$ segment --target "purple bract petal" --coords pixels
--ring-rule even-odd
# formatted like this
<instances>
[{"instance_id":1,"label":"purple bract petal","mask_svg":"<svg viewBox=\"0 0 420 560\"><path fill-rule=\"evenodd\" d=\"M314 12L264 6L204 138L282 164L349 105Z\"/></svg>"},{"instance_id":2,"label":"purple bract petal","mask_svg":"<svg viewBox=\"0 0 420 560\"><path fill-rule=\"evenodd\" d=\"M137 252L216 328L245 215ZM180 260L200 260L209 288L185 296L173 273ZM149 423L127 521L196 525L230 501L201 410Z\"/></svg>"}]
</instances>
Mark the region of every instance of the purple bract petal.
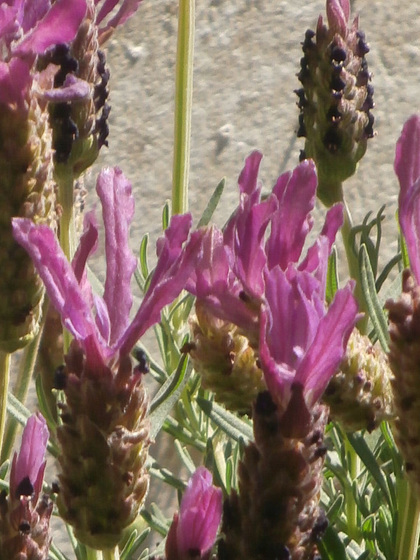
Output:
<instances>
[{"instance_id":1,"label":"purple bract petal","mask_svg":"<svg viewBox=\"0 0 420 560\"><path fill-rule=\"evenodd\" d=\"M83 295L73 270L66 258L52 230L46 226L36 226L30 219L14 218L12 224L14 238L29 254L39 274L43 281L49 296L54 306L60 314L65 326L77 340L84 341L89 340L90 345L96 338L96 328L91 313L90 307Z\"/></svg>"},{"instance_id":2,"label":"purple bract petal","mask_svg":"<svg viewBox=\"0 0 420 560\"><path fill-rule=\"evenodd\" d=\"M323 291L315 277L305 271L297 271L290 267L286 272L277 267L266 274L266 302L261 316L260 359L268 389L283 412L287 409L292 393L292 386L297 385L302 387L305 401L308 409L320 398L330 378L335 372L344 354L348 339L357 319L357 305L352 293L352 283L344 289L338 291L329 309L325 308Z\"/></svg>"},{"instance_id":3,"label":"purple bract petal","mask_svg":"<svg viewBox=\"0 0 420 560\"><path fill-rule=\"evenodd\" d=\"M12 58L10 62L8 63L0 61L0 103L6 105L14 106L15 104L19 109L24 107L26 95L32 83L31 68L31 63L17 58Z\"/></svg>"},{"instance_id":4,"label":"purple bract petal","mask_svg":"<svg viewBox=\"0 0 420 560\"><path fill-rule=\"evenodd\" d=\"M125 23L137 10L142 0L123 0L116 14L110 19L107 22L104 26L99 29L99 40L101 44L104 39L108 39L110 35L116 27ZM119 0L105 0L105 1L99 10L96 20L98 25L101 23L119 2ZM96 2L98 5L100 2Z\"/></svg>"},{"instance_id":5,"label":"purple bract petal","mask_svg":"<svg viewBox=\"0 0 420 560\"><path fill-rule=\"evenodd\" d=\"M271 222L271 233L266 245L268 264L270 269L279 264L284 271L290 262L298 262L307 236L312 227L313 220L310 214L314 207L317 187L317 177L314 161L305 159L293 172L286 173L280 176L273 190L279 201L279 207Z\"/></svg>"},{"instance_id":6,"label":"purple bract petal","mask_svg":"<svg viewBox=\"0 0 420 560\"><path fill-rule=\"evenodd\" d=\"M26 53L43 54L50 47L54 45L71 41L75 36L82 21L86 13L86 0L57 0L46 14L28 34L24 37L22 41L14 50L14 54L22 55Z\"/></svg>"},{"instance_id":7,"label":"purple bract petal","mask_svg":"<svg viewBox=\"0 0 420 560\"><path fill-rule=\"evenodd\" d=\"M41 490L43 477L45 466L45 455L49 434L46 422L42 415L38 413L29 418L23 432L21 445L19 453L14 455L12 465L10 479L10 487L13 498L17 498L20 495L29 495L34 494L34 501L36 501ZM29 484L25 483L25 479L28 479ZM30 494L23 494L28 491ZM30 493L31 486L33 490Z\"/></svg>"},{"instance_id":8,"label":"purple bract petal","mask_svg":"<svg viewBox=\"0 0 420 560\"><path fill-rule=\"evenodd\" d=\"M131 185L119 168L106 168L101 171L97 181L97 192L101 200L105 230L106 272L106 279L104 293L104 300L108 309L111 327L110 346L115 345L127 327L132 301L130 284L136 265L136 260L129 246L129 228L134 215L134 202Z\"/></svg>"},{"instance_id":9,"label":"purple bract petal","mask_svg":"<svg viewBox=\"0 0 420 560\"><path fill-rule=\"evenodd\" d=\"M350 5L349 0L327 0L326 9L329 26L332 31L339 34L344 37L346 36L347 25L349 20L350 14Z\"/></svg>"},{"instance_id":10,"label":"purple bract petal","mask_svg":"<svg viewBox=\"0 0 420 560\"><path fill-rule=\"evenodd\" d=\"M413 115L405 124L401 135L397 143L394 168L399 180L400 185L399 202L399 220L402 232L404 236L410 261L410 266L418 283L420 282L420 115Z\"/></svg>"},{"instance_id":11,"label":"purple bract petal","mask_svg":"<svg viewBox=\"0 0 420 560\"><path fill-rule=\"evenodd\" d=\"M175 522L169 533L166 548L166 554L167 560L188 560L193 552L198 555L197 558L203 559L215 542L222 515L222 491L212 485L212 474L203 467L199 467L192 476L182 499L179 515L175 518Z\"/></svg>"},{"instance_id":12,"label":"purple bract petal","mask_svg":"<svg viewBox=\"0 0 420 560\"><path fill-rule=\"evenodd\" d=\"M158 261L149 286L142 303L133 321L119 342L121 353L128 353L137 341L148 328L159 321L161 310L175 299L185 287L194 269L201 244L203 232L198 230L192 234L187 243L183 246L187 239L191 225L192 219L190 214L173 216L163 238L158 239L157 247Z\"/></svg>"}]
</instances>

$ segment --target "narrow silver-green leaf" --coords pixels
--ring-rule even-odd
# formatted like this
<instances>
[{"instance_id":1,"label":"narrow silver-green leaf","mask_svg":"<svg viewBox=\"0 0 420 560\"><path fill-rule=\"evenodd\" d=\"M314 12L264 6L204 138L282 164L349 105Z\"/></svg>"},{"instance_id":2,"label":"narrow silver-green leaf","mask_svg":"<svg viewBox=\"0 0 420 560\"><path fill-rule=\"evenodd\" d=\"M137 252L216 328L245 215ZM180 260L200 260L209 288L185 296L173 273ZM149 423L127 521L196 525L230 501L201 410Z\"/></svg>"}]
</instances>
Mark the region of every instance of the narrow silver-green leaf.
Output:
<instances>
[{"instance_id":1,"label":"narrow silver-green leaf","mask_svg":"<svg viewBox=\"0 0 420 560\"><path fill-rule=\"evenodd\" d=\"M151 412L149 416L151 426L150 435L153 440L158 433L173 407L178 400L183 390L187 383L192 371L192 366L188 360L188 355L182 355L176 371L163 385L153 400L150 408Z\"/></svg>"},{"instance_id":2,"label":"narrow silver-green leaf","mask_svg":"<svg viewBox=\"0 0 420 560\"><path fill-rule=\"evenodd\" d=\"M218 205L221 197L224 190L225 184L225 178L222 179L217 186L212 195L196 227L199 228L208 225L214 213L214 212Z\"/></svg>"},{"instance_id":3,"label":"narrow silver-green leaf","mask_svg":"<svg viewBox=\"0 0 420 560\"><path fill-rule=\"evenodd\" d=\"M362 245L359 254L359 263L361 283L363 292L371 320L379 341L384 351L388 352L389 336L387 322L387 320L377 294L375 284L375 280L365 245Z\"/></svg>"},{"instance_id":4,"label":"narrow silver-green leaf","mask_svg":"<svg viewBox=\"0 0 420 560\"><path fill-rule=\"evenodd\" d=\"M196 402L206 415L230 437L236 441L244 440L251 441L253 440L253 431L251 426L221 406L214 402L198 397Z\"/></svg>"}]
</instances>

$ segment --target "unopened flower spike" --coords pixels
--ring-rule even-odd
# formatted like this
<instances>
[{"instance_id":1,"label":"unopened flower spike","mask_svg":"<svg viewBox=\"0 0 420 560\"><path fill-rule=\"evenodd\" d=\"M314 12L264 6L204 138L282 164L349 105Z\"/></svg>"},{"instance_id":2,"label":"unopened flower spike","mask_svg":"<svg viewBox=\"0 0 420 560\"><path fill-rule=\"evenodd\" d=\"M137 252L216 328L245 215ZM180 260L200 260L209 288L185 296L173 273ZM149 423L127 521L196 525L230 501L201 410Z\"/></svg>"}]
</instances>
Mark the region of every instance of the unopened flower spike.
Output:
<instances>
[{"instance_id":1,"label":"unopened flower spike","mask_svg":"<svg viewBox=\"0 0 420 560\"><path fill-rule=\"evenodd\" d=\"M8 559L47 560L50 541L49 523L53 507L53 503L47 495L41 495L45 466L45 455L49 434L45 420L40 413L29 418L23 431L21 447L19 453L14 455L11 469L9 495L4 490L0 495L0 558Z\"/></svg>"},{"instance_id":2,"label":"unopened flower spike","mask_svg":"<svg viewBox=\"0 0 420 560\"><path fill-rule=\"evenodd\" d=\"M60 0L52 4L35 0L31 2L2 2L2 25L0 29L1 58L0 63L0 235L2 242L0 258L0 350L11 352L25 345L37 333L44 290L27 254L18 247L13 239L10 221L12 217L19 216L54 227L56 222L54 185L52 179L52 157L51 136L45 102L40 96L40 91L52 88L50 68L39 74L37 66L37 59L60 41L72 41L86 10L85 0L70 1Z\"/></svg>"},{"instance_id":3,"label":"unopened flower spike","mask_svg":"<svg viewBox=\"0 0 420 560\"><path fill-rule=\"evenodd\" d=\"M303 87L296 91L300 111L298 137L305 137L305 146L300 158L311 158L316 162L319 180L318 195L321 201L328 206L342 199L341 183L355 173L358 162L366 151L368 139L373 137L373 125L374 119L371 110L374 106L371 77L365 56L369 50L363 33L359 28L357 16L350 25L350 0L326 0L327 26L321 15L318 21L316 31L307 30L302 46L304 55L301 60L301 67L298 77Z\"/></svg>"},{"instance_id":4,"label":"unopened flower spike","mask_svg":"<svg viewBox=\"0 0 420 560\"><path fill-rule=\"evenodd\" d=\"M165 551L167 560L189 560L193 558L197 560L208 560L213 546L215 543L222 515L222 490L213 486L211 473L205 467L199 467L191 477L182 499L179 513L174 515L173 521L167 536Z\"/></svg>"},{"instance_id":5,"label":"unopened flower spike","mask_svg":"<svg viewBox=\"0 0 420 560\"><path fill-rule=\"evenodd\" d=\"M419 383L420 369L420 115L412 115L405 124L401 135L397 143L394 168L400 182L399 205L399 219L401 230L405 240L411 268L403 271L402 282L402 294L399 300L386 302L389 321L390 343L389 360L393 375L392 384L396 419L394 425L395 439L404 459L406 472L419 497L420 495L420 387Z\"/></svg>"},{"instance_id":6,"label":"unopened flower spike","mask_svg":"<svg viewBox=\"0 0 420 560\"><path fill-rule=\"evenodd\" d=\"M77 539L91 547L99 549L114 547L119 541L123 531L135 518L144 501L148 486L148 476L145 466L149 444L148 403L142 379L142 368L133 365L129 354L133 346L149 327L159 321L162 308L173 301L184 287L193 269L201 243L201 231L189 235L191 215L174 216L164 236L158 243L158 261L147 292L133 320L129 321L132 298L130 283L136 262L128 244L129 227L133 217L134 205L130 184L119 169L106 168L99 174L97 189L102 204L105 233L106 277L103 297L94 294L86 276L86 261L97 246L98 232L93 213L85 217L85 230L72 264L67 261L52 231L45 226L37 226L28 220L16 219L13 224L15 238L29 253L46 287L50 300L60 314L64 325L74 337L67 355L60 380L66 400L61 409L62 424L58 429L58 438L61 445L58 506L63 519L73 526Z\"/></svg>"},{"instance_id":7,"label":"unopened flower spike","mask_svg":"<svg viewBox=\"0 0 420 560\"><path fill-rule=\"evenodd\" d=\"M59 182L69 173L76 178L96 160L102 146L108 146L107 136L109 132L107 122L111 107L108 102L110 73L106 63L106 56L101 47L110 37L117 26L121 25L135 13L139 6L141 0L87 0L87 12L75 38L70 44L61 44L47 54L44 60L44 64L52 62L58 66L59 70L55 76L55 86L70 85L73 81L79 95L73 99L59 99L51 108L51 123L53 130L53 145L55 152L56 172ZM82 81L87 88L86 95L80 95ZM47 100L54 102L54 98L50 95Z\"/></svg>"},{"instance_id":8,"label":"unopened flower spike","mask_svg":"<svg viewBox=\"0 0 420 560\"><path fill-rule=\"evenodd\" d=\"M378 427L383 420L389 421L394 418L391 384L391 371L386 353L377 344L373 345L368 336L362 334L355 327L348 343L346 353L340 364L339 370L331 379L324 394L322 401L330 407L330 416L332 420L340 422L347 432L365 429L371 432Z\"/></svg>"}]
</instances>

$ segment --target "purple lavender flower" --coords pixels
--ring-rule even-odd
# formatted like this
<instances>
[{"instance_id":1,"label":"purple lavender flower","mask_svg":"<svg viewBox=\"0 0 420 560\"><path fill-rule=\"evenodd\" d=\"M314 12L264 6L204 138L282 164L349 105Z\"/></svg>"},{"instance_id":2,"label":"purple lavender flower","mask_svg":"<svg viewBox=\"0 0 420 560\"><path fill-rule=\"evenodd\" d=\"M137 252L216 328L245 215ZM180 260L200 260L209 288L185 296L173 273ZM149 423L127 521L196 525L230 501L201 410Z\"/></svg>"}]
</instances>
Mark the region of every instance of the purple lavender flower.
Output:
<instances>
[{"instance_id":1,"label":"purple lavender flower","mask_svg":"<svg viewBox=\"0 0 420 560\"><path fill-rule=\"evenodd\" d=\"M38 226L25 219L13 219L13 229L15 238L29 253L45 285L48 294L54 306L60 313L65 326L83 348L89 365L99 371L104 364L108 363L118 355L127 355L136 342L150 326L159 321L162 308L174 300L184 287L193 268L201 234L195 231L186 244L192 220L190 215L174 216L163 238L159 239L157 246L158 262L148 290L142 303L133 320L129 324L129 314L132 303L130 283L136 264L128 243L129 228L134 212L134 204L130 184L119 168L106 168L100 173L97 183L97 191L102 203L105 229L106 279L103 298L93 293L87 280L85 267L88 257L96 247L98 232L93 213L88 214L85 220L85 230L72 264L69 264L53 232L45 226Z\"/></svg>"},{"instance_id":2,"label":"purple lavender flower","mask_svg":"<svg viewBox=\"0 0 420 560\"><path fill-rule=\"evenodd\" d=\"M203 254L196 270L196 277L191 288L201 304L216 316L240 327L255 348L259 346L261 363L267 385L281 411L294 407L297 392L307 411L319 399L343 357L348 339L357 317L357 305L352 295L353 283L338 292L329 309L325 306L325 295L328 258L337 232L342 223L342 205L337 203L328 211L323 230L302 260L302 250L313 223L311 213L315 203L317 179L314 163L307 159L292 171L280 176L270 196L262 203L257 178L262 155L255 151L247 160L239 179L240 201L238 209L229 222L223 234L214 227L204 235ZM271 229L265 239L267 226Z\"/></svg>"},{"instance_id":3,"label":"purple lavender flower","mask_svg":"<svg viewBox=\"0 0 420 560\"><path fill-rule=\"evenodd\" d=\"M23 432L21 446L19 453L15 453L12 464L10 478L10 492L8 498L4 492L0 496L0 558L25 558L33 560L43 560L47 558L50 541L49 522L53 506L52 502L45 494L40 500L45 466L45 455L49 434L45 420L39 413L29 418Z\"/></svg>"},{"instance_id":4,"label":"purple lavender flower","mask_svg":"<svg viewBox=\"0 0 420 560\"><path fill-rule=\"evenodd\" d=\"M404 238L406 242L410 265L412 271L418 284L420 283L420 153L419 149L420 143L420 115L417 114L410 117L405 124L396 146L396 154L394 168L400 182L399 205L399 221Z\"/></svg>"},{"instance_id":5,"label":"purple lavender flower","mask_svg":"<svg viewBox=\"0 0 420 560\"><path fill-rule=\"evenodd\" d=\"M59 43L64 43L73 39L86 12L86 0L58 0L51 6L49 2L42 0L24 1L12 0L8 3L2 3L0 15L0 42L3 59L0 63L0 103L8 104L13 103L23 104L33 77L32 68L36 55L44 54L47 49Z\"/></svg>"},{"instance_id":6,"label":"purple lavender flower","mask_svg":"<svg viewBox=\"0 0 420 560\"><path fill-rule=\"evenodd\" d=\"M38 226L25 219L15 219L13 225L15 238L29 253L44 283L51 301L61 316L64 325L74 337L66 356L62 373L66 401L60 406L62 422L56 433L61 446L58 505L61 516L74 527L76 538L95 549L112 548L118 544L125 528L133 522L146 497L149 479L146 467L147 452L150 444L148 412L148 401L141 375L144 371L141 366L133 367L129 353L135 343L149 327L159 321L161 309L179 295L192 271L200 248L202 232L198 231L189 236L191 215L174 216L163 237L157 243L157 264L146 294L133 320L129 321L132 298L130 284L136 263L128 244L129 227L134 214L134 204L130 184L118 168L107 168L100 173L97 184L97 191L102 203L105 232L106 276L103 298L94 294L87 278L86 261L97 245L98 231L93 212L85 217L85 230L71 266L66 259L52 231L44 226Z\"/></svg>"},{"instance_id":7,"label":"purple lavender flower","mask_svg":"<svg viewBox=\"0 0 420 560\"><path fill-rule=\"evenodd\" d=\"M199 560L205 560L209 557L211 549L215 542L222 515L222 491L212 485L212 475L205 467L199 467L192 476L182 499L179 514L175 514L167 538L165 551L167 560L189 560L193 558Z\"/></svg>"}]
</instances>

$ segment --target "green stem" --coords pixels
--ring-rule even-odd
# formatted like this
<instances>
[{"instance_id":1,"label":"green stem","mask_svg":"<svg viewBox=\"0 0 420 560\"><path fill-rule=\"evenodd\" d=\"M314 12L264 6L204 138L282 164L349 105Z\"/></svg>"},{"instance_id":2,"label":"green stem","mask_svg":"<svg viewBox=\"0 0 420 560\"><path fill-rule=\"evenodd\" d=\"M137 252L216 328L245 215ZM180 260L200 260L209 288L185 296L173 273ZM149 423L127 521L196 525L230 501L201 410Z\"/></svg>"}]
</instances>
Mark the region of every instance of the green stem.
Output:
<instances>
[{"instance_id":1,"label":"green stem","mask_svg":"<svg viewBox=\"0 0 420 560\"><path fill-rule=\"evenodd\" d=\"M0 450L2 450L3 444L4 435L6 418L7 412L7 402L9 382L10 370L11 358L11 354L0 351Z\"/></svg>"},{"instance_id":2,"label":"green stem","mask_svg":"<svg viewBox=\"0 0 420 560\"><path fill-rule=\"evenodd\" d=\"M359 311L364 312L364 316L357 324L359 330L362 334L366 333L367 326L369 317L365 300L361 284L358 257L354 251L351 236L351 230L353 226L351 215L348 206L344 200L344 221L341 230L342 237L346 255L350 277L354 279L356 283L354 294L359 306Z\"/></svg>"},{"instance_id":3,"label":"green stem","mask_svg":"<svg viewBox=\"0 0 420 560\"><path fill-rule=\"evenodd\" d=\"M345 489L345 503L347 522L347 533L349 537L357 542L360 542L360 531L358 523L358 509L356 501L354 497L353 487L357 487L357 482L360 471L360 461L359 457L345 434L344 430L342 430L348 468L348 472L351 482L351 488Z\"/></svg>"},{"instance_id":4,"label":"green stem","mask_svg":"<svg viewBox=\"0 0 420 560\"><path fill-rule=\"evenodd\" d=\"M119 555L119 551L118 546L112 549L108 549L103 551L103 560L119 560L120 556Z\"/></svg>"},{"instance_id":5,"label":"green stem","mask_svg":"<svg viewBox=\"0 0 420 560\"><path fill-rule=\"evenodd\" d=\"M179 0L178 35L176 69L175 92L174 152L173 170L172 205L172 214L178 214L186 212L188 208L188 188L191 130L192 97L193 87L193 68L195 17L195 0Z\"/></svg>"},{"instance_id":6,"label":"green stem","mask_svg":"<svg viewBox=\"0 0 420 560\"><path fill-rule=\"evenodd\" d=\"M71 261L75 252L76 236L74 217L74 176L69 166L58 164L55 168L55 179L58 185L58 200L61 207L60 228L60 245L68 260ZM71 339L70 335L65 328L63 333L64 353L66 353L70 344Z\"/></svg>"},{"instance_id":7,"label":"green stem","mask_svg":"<svg viewBox=\"0 0 420 560\"><path fill-rule=\"evenodd\" d=\"M415 560L417 556L420 526L419 524L420 510L420 502L414 490L407 479L403 479L398 486L398 510L397 547L396 546L398 560Z\"/></svg>"},{"instance_id":8,"label":"green stem","mask_svg":"<svg viewBox=\"0 0 420 560\"><path fill-rule=\"evenodd\" d=\"M89 547L85 546L86 556L86 560L102 560L103 558L102 552L98 550L93 549Z\"/></svg>"},{"instance_id":9,"label":"green stem","mask_svg":"<svg viewBox=\"0 0 420 560\"><path fill-rule=\"evenodd\" d=\"M34 371L39 347L42 334L42 325L38 333L34 338L33 341L26 346L19 361L19 366L13 389L14 396L23 404L25 404L30 382ZM4 433L3 444L1 447L1 453L0 464L9 458L13 448L16 436L17 428L19 424L16 419L10 416L7 422ZM46 306L44 302L43 311L43 317L45 317Z\"/></svg>"}]
</instances>

